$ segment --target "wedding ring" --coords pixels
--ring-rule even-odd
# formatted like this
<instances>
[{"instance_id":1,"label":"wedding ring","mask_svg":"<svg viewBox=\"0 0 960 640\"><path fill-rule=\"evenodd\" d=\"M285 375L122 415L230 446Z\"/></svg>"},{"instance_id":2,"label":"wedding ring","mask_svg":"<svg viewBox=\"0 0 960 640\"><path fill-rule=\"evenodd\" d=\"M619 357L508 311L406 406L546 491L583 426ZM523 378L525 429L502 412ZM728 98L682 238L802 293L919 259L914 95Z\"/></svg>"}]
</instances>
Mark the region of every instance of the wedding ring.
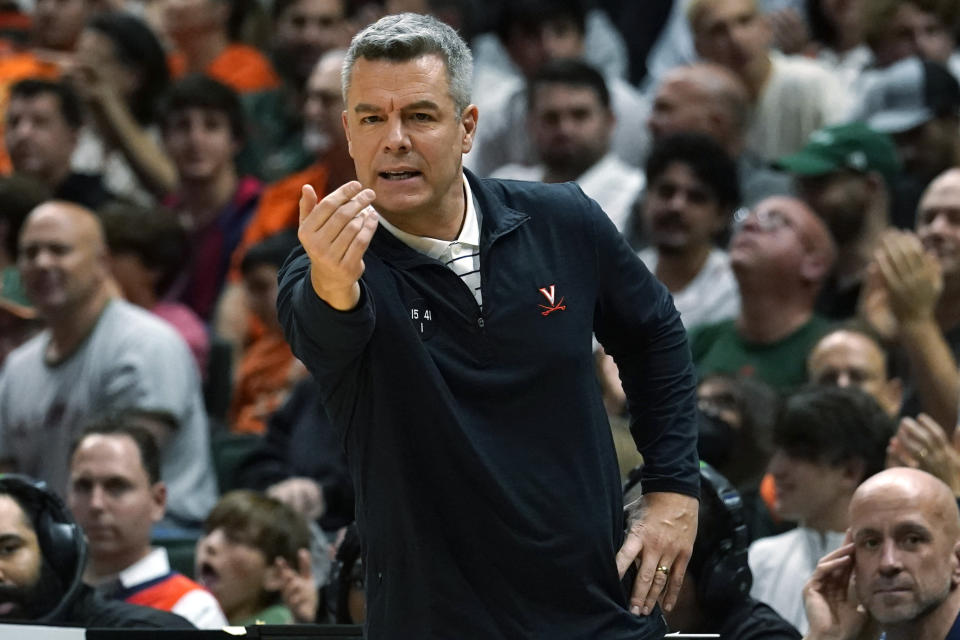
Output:
<instances>
[{"instance_id":1,"label":"wedding ring","mask_svg":"<svg viewBox=\"0 0 960 640\"><path fill-rule=\"evenodd\" d=\"M656 571L665 574L663 575L668 575L670 571L668 566L660 565L656 568Z\"/></svg>"}]
</instances>

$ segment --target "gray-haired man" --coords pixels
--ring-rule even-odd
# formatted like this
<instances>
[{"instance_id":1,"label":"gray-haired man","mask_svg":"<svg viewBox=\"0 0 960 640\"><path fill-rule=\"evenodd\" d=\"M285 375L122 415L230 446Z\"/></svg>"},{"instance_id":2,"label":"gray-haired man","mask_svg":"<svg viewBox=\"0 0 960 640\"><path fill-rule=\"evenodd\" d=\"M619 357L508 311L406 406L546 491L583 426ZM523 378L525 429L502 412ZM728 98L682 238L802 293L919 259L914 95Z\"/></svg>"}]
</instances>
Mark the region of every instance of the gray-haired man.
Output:
<instances>
[{"instance_id":1,"label":"gray-haired man","mask_svg":"<svg viewBox=\"0 0 960 640\"><path fill-rule=\"evenodd\" d=\"M384 18L355 37L344 65L344 123L358 178L319 200L310 186L303 189L299 235L302 244L281 273L280 316L290 343L321 385L325 407L344 438L357 491L357 517L364 540L367 581L367 633L369 638L662 638L663 625L653 606L661 594L668 609L675 601L696 531L698 480L695 449L694 382L684 331L666 290L646 271L603 212L576 187L478 179L462 170L462 157L471 147L479 113L469 100L470 52L453 30L429 17L404 14ZM592 332L619 364L634 418L634 436L645 458L646 509L624 536L619 475L592 361ZM629 604L619 579L636 559L640 570Z\"/></svg>"}]
</instances>

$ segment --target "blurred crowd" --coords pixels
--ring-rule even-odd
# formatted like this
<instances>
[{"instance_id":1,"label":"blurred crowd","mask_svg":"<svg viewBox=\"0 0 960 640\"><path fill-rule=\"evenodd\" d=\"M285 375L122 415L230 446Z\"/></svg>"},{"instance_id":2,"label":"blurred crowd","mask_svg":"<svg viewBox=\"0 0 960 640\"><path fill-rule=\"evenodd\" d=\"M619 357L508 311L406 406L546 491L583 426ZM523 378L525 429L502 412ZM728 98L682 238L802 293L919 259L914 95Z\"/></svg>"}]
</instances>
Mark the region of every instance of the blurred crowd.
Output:
<instances>
[{"instance_id":1,"label":"blurred crowd","mask_svg":"<svg viewBox=\"0 0 960 640\"><path fill-rule=\"evenodd\" d=\"M406 11L433 14L461 32L475 55L471 94L480 111L476 142L464 165L477 176L577 184L601 206L650 270L674 296L700 377L700 455L741 495L751 596L803 634L809 629L801 591L821 558L844 545L850 503L860 483L887 467L912 467L936 476L960 497L960 373L960 0L3 0L0 11L0 466L40 480L63 498L87 536L90 559L74 571L101 596L173 611L200 628L268 621L362 623L364 570L342 437L331 427L307 370L292 354L276 318L277 274L297 240L300 188L309 183L321 196L355 177L342 122L341 66L352 35L379 16ZM597 347L597 369L625 482L640 461L629 433L630 414L614 362ZM670 624L685 631L712 631L709 616L675 613Z\"/></svg>"}]
</instances>

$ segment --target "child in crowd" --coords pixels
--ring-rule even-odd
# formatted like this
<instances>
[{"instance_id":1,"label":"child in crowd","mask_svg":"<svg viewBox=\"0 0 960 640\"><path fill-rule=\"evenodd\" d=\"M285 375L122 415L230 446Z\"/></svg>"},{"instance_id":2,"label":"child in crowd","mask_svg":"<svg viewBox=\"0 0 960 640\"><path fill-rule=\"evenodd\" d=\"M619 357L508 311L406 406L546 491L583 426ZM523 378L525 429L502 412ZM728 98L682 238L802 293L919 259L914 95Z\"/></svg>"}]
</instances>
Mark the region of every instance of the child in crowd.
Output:
<instances>
[{"instance_id":1,"label":"child in crowd","mask_svg":"<svg viewBox=\"0 0 960 640\"><path fill-rule=\"evenodd\" d=\"M211 511L204 524L205 535L197 543L195 571L197 581L215 596L231 625L288 624L300 620L312 620L316 613L317 595L315 589L311 595L296 587L300 583L313 584L300 576L309 576L309 531L303 519L289 507L274 499L253 491L241 490L226 493ZM313 616L300 614L305 605L313 610ZM300 602L306 597L309 603Z\"/></svg>"},{"instance_id":2,"label":"child in crowd","mask_svg":"<svg viewBox=\"0 0 960 640\"><path fill-rule=\"evenodd\" d=\"M265 432L267 418L282 405L298 381L307 376L307 370L294 356L283 334L277 315L277 282L279 270L292 250L299 244L295 230L287 230L271 236L251 247L242 260L241 267L247 310L257 318L264 329L263 333L244 349L240 361L228 419L232 432L261 434Z\"/></svg>"}]
</instances>

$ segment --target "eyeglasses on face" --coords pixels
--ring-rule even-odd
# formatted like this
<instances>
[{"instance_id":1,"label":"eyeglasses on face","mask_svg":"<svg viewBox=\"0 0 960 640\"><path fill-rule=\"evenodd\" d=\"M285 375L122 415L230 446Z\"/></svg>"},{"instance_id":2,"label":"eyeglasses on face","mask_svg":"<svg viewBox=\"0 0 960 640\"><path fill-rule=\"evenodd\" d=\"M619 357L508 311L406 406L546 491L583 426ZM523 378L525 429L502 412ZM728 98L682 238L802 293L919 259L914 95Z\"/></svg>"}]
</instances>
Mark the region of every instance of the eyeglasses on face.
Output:
<instances>
[{"instance_id":1,"label":"eyeglasses on face","mask_svg":"<svg viewBox=\"0 0 960 640\"><path fill-rule=\"evenodd\" d=\"M774 208L769 208L749 210L745 207L741 207L733 214L733 228L734 232L738 231L750 221L762 232L773 232L786 227L794 228L792 220L781 210Z\"/></svg>"}]
</instances>

